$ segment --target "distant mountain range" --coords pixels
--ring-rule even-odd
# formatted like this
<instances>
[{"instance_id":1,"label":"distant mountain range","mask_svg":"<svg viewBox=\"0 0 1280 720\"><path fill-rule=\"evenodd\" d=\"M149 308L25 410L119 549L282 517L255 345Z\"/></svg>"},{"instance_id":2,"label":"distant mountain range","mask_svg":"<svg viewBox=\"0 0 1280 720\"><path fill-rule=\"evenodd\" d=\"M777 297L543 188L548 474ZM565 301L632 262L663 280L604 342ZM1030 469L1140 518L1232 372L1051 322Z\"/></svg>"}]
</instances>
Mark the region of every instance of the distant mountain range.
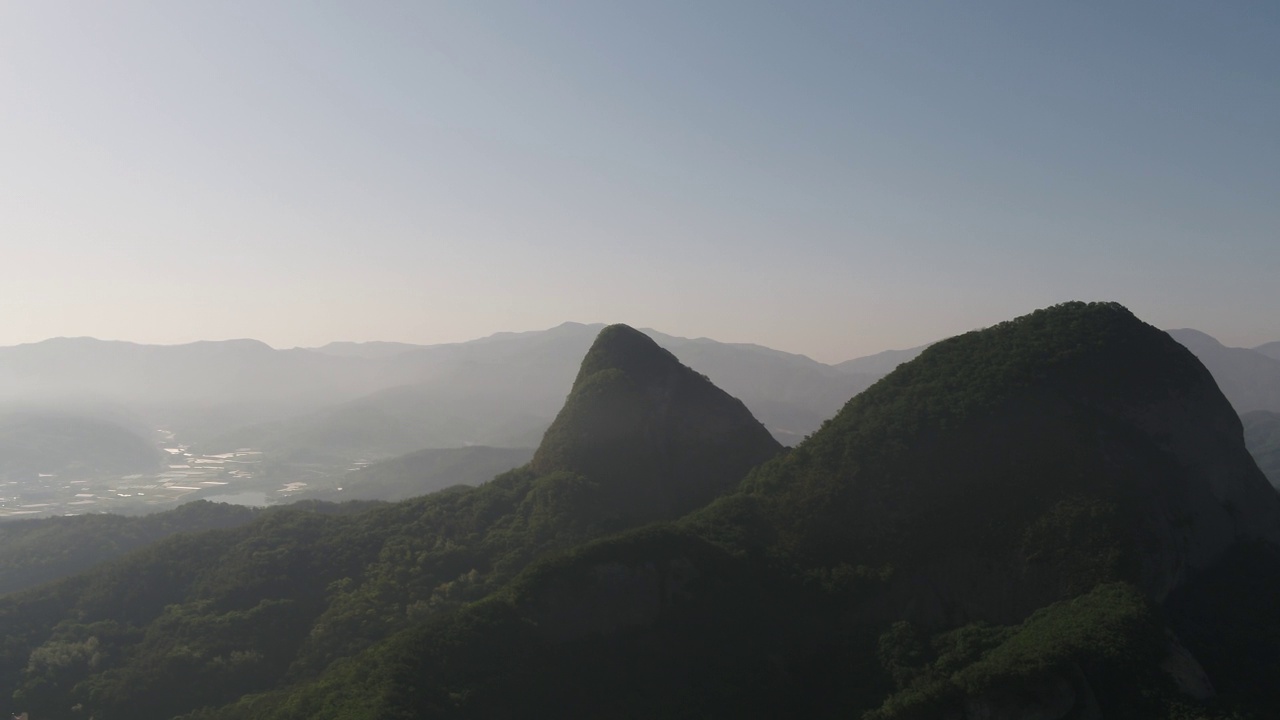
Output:
<instances>
[{"instance_id":1,"label":"distant mountain range","mask_svg":"<svg viewBox=\"0 0 1280 720\"><path fill-rule=\"evenodd\" d=\"M311 349L275 350L255 340L237 340L162 347L68 337L0 349L0 401L35 406L51 403L86 402L119 406L120 413L175 432L178 438L212 453L246 446L264 449L280 459L340 463L348 460L389 458L421 449L476 445L531 448L537 444L571 386L575 359L581 357L603 326L568 323L544 331L501 333L469 342L426 346L387 342L331 344ZM817 429L855 395L924 349L893 350L832 365L761 346L676 337L645 329L659 345L745 403L778 440L792 446ZM1191 329L1170 331L1206 364L1238 412L1280 411L1280 358L1280 342L1249 349L1225 347L1209 336Z\"/></svg>"},{"instance_id":2,"label":"distant mountain range","mask_svg":"<svg viewBox=\"0 0 1280 720\"><path fill-rule=\"evenodd\" d=\"M474 444L533 447L570 389L574 366L603 326L568 323L544 331L499 334L469 342L428 346L393 343L336 343L313 349L274 350L258 341L237 340L162 347L68 337L0 349L0 400L34 404L72 399L116 404L209 450L249 445L298 456L388 457L423 448ZM814 430L849 399L915 350L829 366L798 355L754 345L722 343L706 339L686 339L646 330L661 345L743 401L781 441L795 443Z\"/></svg>"},{"instance_id":3,"label":"distant mountain range","mask_svg":"<svg viewBox=\"0 0 1280 720\"><path fill-rule=\"evenodd\" d=\"M336 501L349 499L396 501L419 496L460 485L473 486L486 482L501 474L526 464L533 458L534 448L500 448L484 446L426 449L378 462L346 474L340 490L310 494L310 499Z\"/></svg>"},{"instance_id":4,"label":"distant mountain range","mask_svg":"<svg viewBox=\"0 0 1280 720\"><path fill-rule=\"evenodd\" d=\"M1225 346L1207 334L1192 329L1177 329L1168 331L1173 338L1191 350L1212 373L1219 386L1240 414L1260 410L1280 412L1280 359L1267 355L1262 349L1277 347L1276 342L1256 349L1233 348Z\"/></svg>"},{"instance_id":5,"label":"distant mountain range","mask_svg":"<svg viewBox=\"0 0 1280 720\"><path fill-rule=\"evenodd\" d=\"M1272 358L1280 360L1280 341L1276 341L1253 348L1255 351Z\"/></svg>"},{"instance_id":6,"label":"distant mountain range","mask_svg":"<svg viewBox=\"0 0 1280 720\"><path fill-rule=\"evenodd\" d=\"M1068 303L937 343L852 400L798 446L784 450L740 402L639 331L619 325L603 328L581 358L570 390L529 463L473 488L457 487L393 504L307 504L224 518L198 507L216 529L170 536L81 574L0 598L0 696L36 718L134 717L146 720L344 720L348 718L651 717L748 718L1194 718L1209 720L1273 717L1280 706L1280 499L1245 449L1240 418L1209 371L1187 348L1113 303ZM57 551L20 568L19 582L47 563L60 575L68 566ZM103 538L134 537L137 523L95 529ZM24 525L13 537L31 544L36 530L69 524ZM183 516L174 512L154 530L162 536ZM417 455L429 467L444 456Z\"/></svg>"},{"instance_id":7,"label":"distant mountain range","mask_svg":"<svg viewBox=\"0 0 1280 720\"><path fill-rule=\"evenodd\" d=\"M1246 444L1258 465L1274 486L1280 489L1280 413L1263 411L1255 411L1242 415Z\"/></svg>"}]
</instances>

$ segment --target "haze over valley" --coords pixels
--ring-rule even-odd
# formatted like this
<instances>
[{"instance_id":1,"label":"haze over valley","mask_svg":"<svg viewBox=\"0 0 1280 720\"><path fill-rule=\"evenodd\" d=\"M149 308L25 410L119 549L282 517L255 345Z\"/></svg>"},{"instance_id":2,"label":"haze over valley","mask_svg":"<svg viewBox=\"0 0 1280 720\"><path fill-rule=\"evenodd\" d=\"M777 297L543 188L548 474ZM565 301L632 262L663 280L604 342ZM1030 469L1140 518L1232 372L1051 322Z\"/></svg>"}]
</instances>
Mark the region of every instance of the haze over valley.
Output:
<instances>
[{"instance_id":1,"label":"haze over valley","mask_svg":"<svg viewBox=\"0 0 1280 720\"><path fill-rule=\"evenodd\" d=\"M312 349L275 350L255 341L204 342L185 346L151 346L78 338L0 349L0 405L3 415L0 516L18 517L107 512L134 514L159 511L196 498L261 506L305 499L399 500L457 484L473 485L527 462L571 385L576 362L603 326L566 323L545 331L505 333L455 345L419 346L400 343L335 343ZM765 347L678 338L650 330L645 332L682 361L741 399L779 442L793 446L822 425L850 399L924 348L884 352L831 365ZM1270 427L1280 408L1280 360L1258 349L1227 348L1203 332L1181 329L1170 334L1198 355L1245 420L1250 447L1273 482L1278 483Z\"/></svg>"}]
</instances>

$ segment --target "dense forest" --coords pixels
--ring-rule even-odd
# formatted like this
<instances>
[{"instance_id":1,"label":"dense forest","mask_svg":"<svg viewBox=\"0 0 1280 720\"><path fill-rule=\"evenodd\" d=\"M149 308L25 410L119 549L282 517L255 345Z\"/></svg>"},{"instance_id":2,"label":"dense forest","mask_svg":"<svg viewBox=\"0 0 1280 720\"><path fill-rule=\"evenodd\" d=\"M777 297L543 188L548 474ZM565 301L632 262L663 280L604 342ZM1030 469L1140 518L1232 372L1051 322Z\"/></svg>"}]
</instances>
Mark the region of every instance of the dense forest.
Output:
<instances>
[{"instance_id":1,"label":"dense forest","mask_svg":"<svg viewBox=\"0 0 1280 720\"><path fill-rule=\"evenodd\" d=\"M249 522L257 512L245 507L196 501L167 512L141 517L130 517L108 514L92 514L70 517L11 521L0 524L0 594L12 592L78 573L174 534L237 526Z\"/></svg>"},{"instance_id":2,"label":"dense forest","mask_svg":"<svg viewBox=\"0 0 1280 720\"><path fill-rule=\"evenodd\" d=\"M86 572L0 597L0 694L34 718L212 718L635 717L1093 718L1098 717L1266 718L1280 708L1280 619L1272 604L1280 589L1280 499L1245 448L1242 422L1203 365L1184 347L1114 303L1069 303L935 344L855 398L794 449L784 450L743 405L634 329L610 325L589 349L563 407L529 463L473 488L457 487L392 504L311 504L229 516L211 530L171 534Z\"/></svg>"}]
</instances>

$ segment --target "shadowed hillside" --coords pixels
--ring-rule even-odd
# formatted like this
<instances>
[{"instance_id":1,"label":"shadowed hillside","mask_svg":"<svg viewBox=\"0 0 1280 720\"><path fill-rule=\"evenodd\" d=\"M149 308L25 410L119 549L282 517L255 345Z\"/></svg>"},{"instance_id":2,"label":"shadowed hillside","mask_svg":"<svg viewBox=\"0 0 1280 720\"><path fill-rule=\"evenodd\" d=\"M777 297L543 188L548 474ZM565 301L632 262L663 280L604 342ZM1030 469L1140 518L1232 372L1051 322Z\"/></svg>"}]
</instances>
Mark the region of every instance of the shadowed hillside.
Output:
<instances>
[{"instance_id":1,"label":"shadowed hillside","mask_svg":"<svg viewBox=\"0 0 1280 720\"><path fill-rule=\"evenodd\" d=\"M1251 645L1244 622L1262 639L1280 635L1280 622L1261 600L1280 579L1275 540L1280 528L1280 501L1244 451L1239 420L1205 369L1185 348L1115 305L1071 303L937 344L853 401L804 444L756 469L740 489L674 525L651 526L583 545L533 565L496 595L404 630L349 661L336 663L317 681L241 703L206 717L283 718L574 716L958 718L1245 717L1268 706L1280 656L1274 644Z\"/></svg>"},{"instance_id":2,"label":"shadowed hillside","mask_svg":"<svg viewBox=\"0 0 1280 720\"><path fill-rule=\"evenodd\" d=\"M1157 599L1210 563L1241 535L1280 539L1280 503L1244 448L1240 422L1207 370L1182 345L1113 304L1070 304L940 342L856 398L799 449L755 474L748 486L775 523L776 543L810 562L893 563L901 574L900 591L905 597L928 585L935 596L918 608L923 616L1007 620L1108 578L1134 581ZM1011 577L1021 578L1014 593L1006 584Z\"/></svg>"},{"instance_id":3,"label":"shadowed hillside","mask_svg":"<svg viewBox=\"0 0 1280 720\"><path fill-rule=\"evenodd\" d=\"M476 446L470 447L422 450L379 462L347 474L343 480L341 490L319 495L314 499L334 501L350 498L366 500L396 501L427 494L458 485L475 486L526 463L532 458L534 450L530 448L501 448Z\"/></svg>"},{"instance_id":4,"label":"shadowed hillside","mask_svg":"<svg viewBox=\"0 0 1280 720\"><path fill-rule=\"evenodd\" d=\"M673 518L702 505L734 486L747 471L782 449L744 405L677 360L644 334L621 324L605 327L584 359L567 402L547 432L529 467L538 473L571 472L598 479L603 493L611 495L610 506L638 518Z\"/></svg>"},{"instance_id":5,"label":"shadowed hillside","mask_svg":"<svg viewBox=\"0 0 1280 720\"><path fill-rule=\"evenodd\" d=\"M162 453L154 442L115 422L69 414L32 411L8 411L0 415L0 478L29 479L41 474L66 474L74 476L90 473L111 473L126 474L152 471L160 466Z\"/></svg>"},{"instance_id":6,"label":"shadowed hillside","mask_svg":"<svg viewBox=\"0 0 1280 720\"><path fill-rule=\"evenodd\" d=\"M0 595L17 591L82 572L144 546L180 532L192 533L217 528L233 527L249 522L256 512L245 507L196 501L166 512L135 518L106 514L32 520L18 520L0 523Z\"/></svg>"},{"instance_id":7,"label":"shadowed hillside","mask_svg":"<svg viewBox=\"0 0 1280 720\"><path fill-rule=\"evenodd\" d=\"M669 520L717 492L732 489L753 464L779 453L780 447L744 407L634 330L617 325L601 333L585 360L577 383L532 464L503 474L476 488L457 488L356 513L326 511L323 505L269 509L243 527L164 540L95 571L0 600L0 631L7 639L0 653L0 689L36 717L79 718L79 707L99 717L161 718L236 701L242 695L312 678L336 661L359 653L389 635L451 612L500 588L533 560L648 521ZM594 438L628 454L611 461L593 454L581 438Z\"/></svg>"},{"instance_id":8,"label":"shadowed hillside","mask_svg":"<svg viewBox=\"0 0 1280 720\"><path fill-rule=\"evenodd\" d=\"M854 399L799 447L783 454L738 403L629 327L606 328L583 360L573 389L531 463L476 488L458 488L353 514L327 516L306 508L270 510L241 528L172 538L97 571L0 600L0 681L33 716L70 719L82 710L101 717L272 720L441 717L862 717L866 720L925 718L1261 718L1274 708L1280 667L1280 622L1270 602L1280 584L1280 500L1245 450L1241 422L1206 370L1186 348L1116 305L1069 303L936 344ZM735 472L771 455L739 484Z\"/></svg>"}]
</instances>

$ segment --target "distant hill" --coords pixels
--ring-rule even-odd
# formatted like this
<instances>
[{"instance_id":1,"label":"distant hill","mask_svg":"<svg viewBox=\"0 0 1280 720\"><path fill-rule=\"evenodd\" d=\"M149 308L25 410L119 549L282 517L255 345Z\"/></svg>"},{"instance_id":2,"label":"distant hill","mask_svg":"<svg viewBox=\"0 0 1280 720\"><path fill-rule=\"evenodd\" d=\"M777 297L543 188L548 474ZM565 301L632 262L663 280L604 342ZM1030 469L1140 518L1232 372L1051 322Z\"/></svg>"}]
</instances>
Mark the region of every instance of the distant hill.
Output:
<instances>
[{"instance_id":1,"label":"distant hill","mask_svg":"<svg viewBox=\"0 0 1280 720\"><path fill-rule=\"evenodd\" d=\"M129 428L108 420L83 416L31 410L0 410L0 478L31 479L41 473L79 475L90 473L128 474L154 471L160 466L162 453L154 441L142 437Z\"/></svg>"},{"instance_id":2,"label":"distant hill","mask_svg":"<svg viewBox=\"0 0 1280 720\"><path fill-rule=\"evenodd\" d=\"M277 350L253 340L210 341L168 347L81 338L64 338L0 349L0 402L45 403L88 400L121 404L150 425L176 431L180 440L211 449L264 445L286 455L344 460L386 458L419 449L468 445L525 446L535 443L549 424L573 381L573 369L602 326L567 323L542 331L497 334L469 342L423 346L401 343L332 343L321 348ZM755 345L680 338L647 329L647 333L684 362L745 403L779 440L792 446L817 429L848 400L924 348L888 351L830 366L808 358ZM1191 330L1183 338L1201 355L1241 413L1256 409L1280 410L1276 360L1259 352L1222 347Z\"/></svg>"},{"instance_id":3,"label":"distant hill","mask_svg":"<svg viewBox=\"0 0 1280 720\"><path fill-rule=\"evenodd\" d=\"M1255 350L1226 347L1207 334L1191 329L1168 330L1171 336L1192 351L1211 372L1222 390L1239 413L1243 414L1257 410L1280 412L1280 361Z\"/></svg>"},{"instance_id":4,"label":"distant hill","mask_svg":"<svg viewBox=\"0 0 1280 720\"><path fill-rule=\"evenodd\" d=\"M1245 442L1260 468L1274 486L1280 489L1280 413L1261 411L1256 411L1242 415Z\"/></svg>"},{"instance_id":5,"label":"distant hill","mask_svg":"<svg viewBox=\"0 0 1280 720\"><path fill-rule=\"evenodd\" d=\"M534 448L499 448L484 446L422 450L372 464L364 468L348 473L342 482L342 491L315 497L321 500L353 499L395 501L427 494L458 485L476 486L497 476L527 463L533 458Z\"/></svg>"},{"instance_id":6,"label":"distant hill","mask_svg":"<svg viewBox=\"0 0 1280 720\"><path fill-rule=\"evenodd\" d=\"M690 340L645 330L660 345L675 354L682 362L711 379L713 383L743 401L783 444L794 445L815 430L853 396L867 388L891 369L880 369L884 363L859 364L856 360L833 367L815 361L805 356L787 353L755 345L731 344L705 339Z\"/></svg>"},{"instance_id":7,"label":"distant hill","mask_svg":"<svg viewBox=\"0 0 1280 720\"><path fill-rule=\"evenodd\" d=\"M255 340L235 340L159 346L68 337L0 349L0 400L35 404L88 400L121 404L152 426L173 430L180 440L212 450L249 446L269 448L283 455L341 460L386 458L419 449L472 445L529 446L538 442L570 388L577 363L603 326L568 323L543 331L498 334L469 342L422 346L399 343L334 343L315 349L275 350ZM869 386L882 372L833 368L808 358L755 345L721 343L706 339L687 339L646 331L686 363L744 401L779 439L792 445L814 430L852 396Z\"/></svg>"},{"instance_id":8,"label":"distant hill","mask_svg":"<svg viewBox=\"0 0 1280 720\"><path fill-rule=\"evenodd\" d=\"M1254 351L1275 359L1280 360L1280 341L1274 341L1254 348Z\"/></svg>"},{"instance_id":9,"label":"distant hill","mask_svg":"<svg viewBox=\"0 0 1280 720\"><path fill-rule=\"evenodd\" d=\"M210 529L234 527L249 522L258 511L239 506L195 501L169 511L142 517L128 517L106 514L93 514L70 517L0 522L0 595L11 593L82 572L144 546L180 532L199 532Z\"/></svg>"},{"instance_id":10,"label":"distant hill","mask_svg":"<svg viewBox=\"0 0 1280 720\"><path fill-rule=\"evenodd\" d=\"M835 365L834 368L844 373L859 373L882 376L894 371L899 365L914 359L929 346L920 346L904 350L888 350L865 357L852 359Z\"/></svg>"},{"instance_id":11,"label":"distant hill","mask_svg":"<svg viewBox=\"0 0 1280 720\"><path fill-rule=\"evenodd\" d=\"M306 350L276 350L256 340L205 341L181 345L158 346L83 338L57 338L38 343L0 348L0 399L38 400L44 398L88 397L146 406L158 406L174 403L224 403L301 401L305 395L319 391L325 399L367 392L379 386L369 371L350 359L330 356Z\"/></svg>"},{"instance_id":12,"label":"distant hill","mask_svg":"<svg viewBox=\"0 0 1280 720\"><path fill-rule=\"evenodd\" d=\"M567 323L545 331L500 334L467 343L394 349L389 355L381 345L339 348L353 356L371 355L391 369L388 376L421 378L298 416L240 428L204 439L200 447L212 452L254 445L288 457L369 459L390 457L418 449L483 445L515 447L536 445L571 388L576 365L603 326ZM836 369L802 356L753 345L722 343L706 339L684 339L646 330L662 347L742 401L780 441L792 445L817 428L853 396L872 384L882 374Z\"/></svg>"},{"instance_id":13,"label":"distant hill","mask_svg":"<svg viewBox=\"0 0 1280 720\"><path fill-rule=\"evenodd\" d=\"M377 341L369 342L332 342L320 347L312 348L317 353L341 357L353 357L367 359L379 359L391 357L412 351L423 350L426 346L395 342Z\"/></svg>"}]
</instances>

